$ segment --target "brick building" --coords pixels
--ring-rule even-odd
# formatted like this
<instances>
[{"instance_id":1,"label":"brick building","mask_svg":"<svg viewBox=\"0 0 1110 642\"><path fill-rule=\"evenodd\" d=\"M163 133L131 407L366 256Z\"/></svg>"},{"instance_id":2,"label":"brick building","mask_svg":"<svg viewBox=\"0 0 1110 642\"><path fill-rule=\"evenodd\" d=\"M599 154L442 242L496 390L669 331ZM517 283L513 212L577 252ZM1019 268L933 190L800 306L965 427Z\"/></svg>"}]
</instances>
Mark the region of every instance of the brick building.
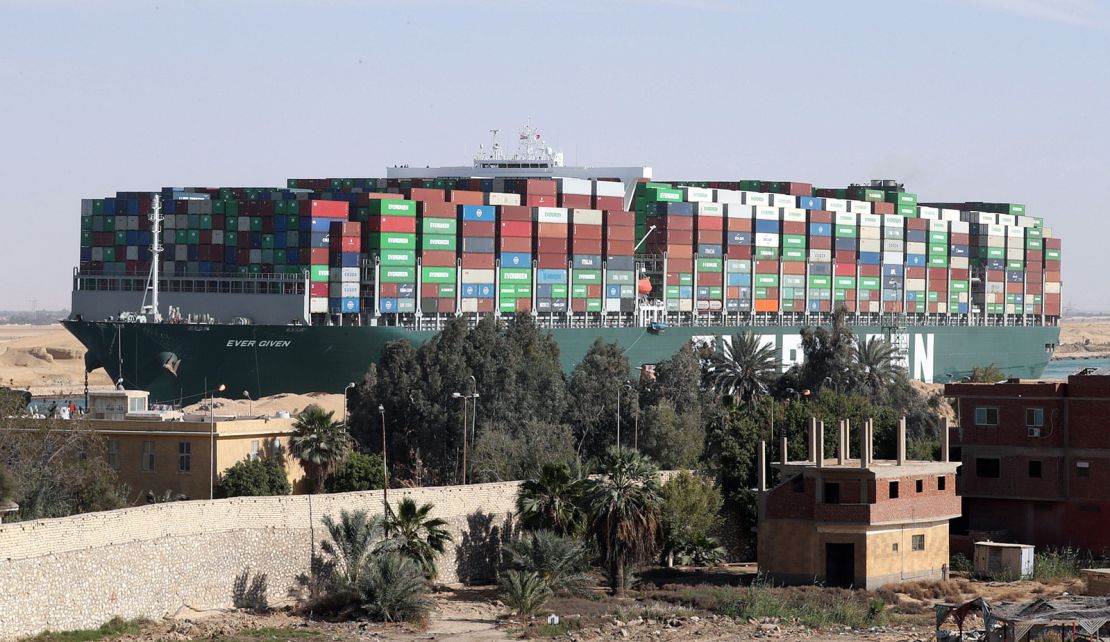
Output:
<instances>
[{"instance_id":1,"label":"brick building","mask_svg":"<svg viewBox=\"0 0 1110 642\"><path fill-rule=\"evenodd\" d=\"M898 460L873 460L871 425L865 425L860 432L858 459L850 459L850 426L846 421L840 425L836 458L827 460L824 455L824 426L811 420L808 461L778 463L781 483L766 491L764 445L760 444L760 488L758 534L758 568L777 583L804 584L819 581L829 585L872 588L908 580L941 578L949 560L949 520L959 515L959 501L955 493L954 475L957 464L944 461L908 461L905 457L905 423L899 425ZM787 452L785 439L779 452Z\"/></svg>"},{"instance_id":2,"label":"brick building","mask_svg":"<svg viewBox=\"0 0 1110 642\"><path fill-rule=\"evenodd\" d=\"M1110 369L1087 369L1069 377L1067 382L1010 381L996 384L955 383L945 385L945 394L958 402L959 422L952 432L952 458L963 463L956 485L963 500L963 518L955 528L973 539L985 538L1045 546L1072 546L1099 551L1110 547L1110 400Z\"/></svg>"}]
</instances>

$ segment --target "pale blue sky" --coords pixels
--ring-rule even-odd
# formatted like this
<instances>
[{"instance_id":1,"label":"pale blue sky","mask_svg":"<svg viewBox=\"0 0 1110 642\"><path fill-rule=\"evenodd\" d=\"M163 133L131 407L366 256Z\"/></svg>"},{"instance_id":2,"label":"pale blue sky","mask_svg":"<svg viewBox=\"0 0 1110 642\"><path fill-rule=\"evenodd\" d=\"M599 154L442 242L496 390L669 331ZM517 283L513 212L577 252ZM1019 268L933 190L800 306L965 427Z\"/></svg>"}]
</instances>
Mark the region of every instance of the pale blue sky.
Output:
<instances>
[{"instance_id":1,"label":"pale blue sky","mask_svg":"<svg viewBox=\"0 0 1110 642\"><path fill-rule=\"evenodd\" d=\"M528 118L571 160L586 164L651 165L657 178L800 180L833 187L877 177L898 177L925 200L995 200L1023 202L1064 240L1065 305L1110 311L1110 129L1110 3L1103 0L752 0L385 2L324 1L122 2L0 0L0 308L68 307L71 269L77 264L79 199L171 185L281 185L290 176L380 176L390 164L466 164L494 126L510 133Z\"/></svg>"}]
</instances>

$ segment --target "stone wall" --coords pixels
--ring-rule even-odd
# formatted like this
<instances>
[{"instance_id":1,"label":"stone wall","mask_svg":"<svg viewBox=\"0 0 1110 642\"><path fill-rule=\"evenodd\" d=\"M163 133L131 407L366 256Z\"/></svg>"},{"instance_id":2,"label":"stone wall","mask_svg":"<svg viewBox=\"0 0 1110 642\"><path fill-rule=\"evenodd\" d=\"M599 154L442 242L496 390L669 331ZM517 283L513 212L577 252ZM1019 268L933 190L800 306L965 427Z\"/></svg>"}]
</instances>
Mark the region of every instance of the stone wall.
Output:
<instances>
[{"instance_id":1,"label":"stone wall","mask_svg":"<svg viewBox=\"0 0 1110 642\"><path fill-rule=\"evenodd\" d=\"M337 517L341 510L363 509L373 514L382 514L382 491L341 494L246 498L168 503L56 519L0 525L0 640L46 631L94 627L116 616L157 618L189 610L236 607L236 582L256 587L270 605L291 601L310 572L312 556L328 536L320 521L325 514ZM405 496L435 505L432 515L447 520L455 543L439 561L439 581L479 581L491 578L501 544L511 531L513 505L519 481L465 486L390 490L390 504Z\"/></svg>"}]
</instances>

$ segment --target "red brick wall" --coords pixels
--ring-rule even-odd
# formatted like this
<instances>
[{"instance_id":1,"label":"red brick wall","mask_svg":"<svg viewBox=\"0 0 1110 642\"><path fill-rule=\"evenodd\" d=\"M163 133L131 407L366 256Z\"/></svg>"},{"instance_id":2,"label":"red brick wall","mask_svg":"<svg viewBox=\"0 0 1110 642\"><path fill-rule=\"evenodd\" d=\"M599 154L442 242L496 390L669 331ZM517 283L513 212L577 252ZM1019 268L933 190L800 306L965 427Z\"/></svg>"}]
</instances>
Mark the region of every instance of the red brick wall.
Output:
<instances>
[{"instance_id":1,"label":"red brick wall","mask_svg":"<svg viewBox=\"0 0 1110 642\"><path fill-rule=\"evenodd\" d=\"M792 483L788 481L768 491L765 497L765 517L773 519L803 519L812 520L816 493L816 487L814 479L804 479L804 492L794 492Z\"/></svg>"}]
</instances>

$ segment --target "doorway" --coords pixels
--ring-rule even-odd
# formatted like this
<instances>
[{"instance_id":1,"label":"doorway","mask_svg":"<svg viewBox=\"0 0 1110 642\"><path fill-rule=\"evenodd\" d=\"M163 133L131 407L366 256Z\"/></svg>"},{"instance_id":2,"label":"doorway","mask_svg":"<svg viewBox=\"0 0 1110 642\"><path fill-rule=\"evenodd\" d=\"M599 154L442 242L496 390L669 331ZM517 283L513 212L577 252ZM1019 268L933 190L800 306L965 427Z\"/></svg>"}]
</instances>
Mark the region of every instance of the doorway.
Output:
<instances>
[{"instance_id":1,"label":"doorway","mask_svg":"<svg viewBox=\"0 0 1110 642\"><path fill-rule=\"evenodd\" d=\"M825 581L827 586L850 588L855 585L854 568L854 544L848 543L826 543L826 568Z\"/></svg>"}]
</instances>

